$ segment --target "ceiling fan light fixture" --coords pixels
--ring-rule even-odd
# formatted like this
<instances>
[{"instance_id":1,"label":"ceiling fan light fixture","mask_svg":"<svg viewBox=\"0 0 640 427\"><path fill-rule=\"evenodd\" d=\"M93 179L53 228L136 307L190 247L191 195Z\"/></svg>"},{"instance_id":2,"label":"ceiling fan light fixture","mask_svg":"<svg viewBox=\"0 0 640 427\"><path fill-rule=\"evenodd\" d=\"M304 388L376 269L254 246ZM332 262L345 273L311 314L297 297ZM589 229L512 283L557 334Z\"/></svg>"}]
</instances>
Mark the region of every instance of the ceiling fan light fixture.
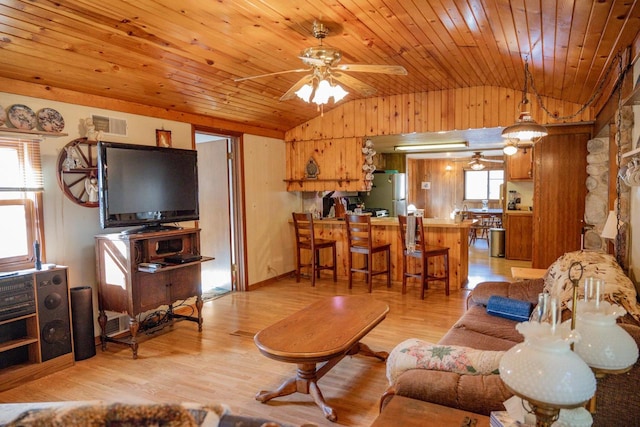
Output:
<instances>
[{"instance_id":1,"label":"ceiling fan light fixture","mask_svg":"<svg viewBox=\"0 0 640 427\"><path fill-rule=\"evenodd\" d=\"M481 170L485 168L485 165L479 162L475 162L470 165L470 169L478 171Z\"/></svg>"},{"instance_id":2,"label":"ceiling fan light fixture","mask_svg":"<svg viewBox=\"0 0 640 427\"><path fill-rule=\"evenodd\" d=\"M417 151L440 150L444 150L456 148L464 148L469 146L467 142L458 142L442 143L420 144L394 146L394 151Z\"/></svg>"}]
</instances>

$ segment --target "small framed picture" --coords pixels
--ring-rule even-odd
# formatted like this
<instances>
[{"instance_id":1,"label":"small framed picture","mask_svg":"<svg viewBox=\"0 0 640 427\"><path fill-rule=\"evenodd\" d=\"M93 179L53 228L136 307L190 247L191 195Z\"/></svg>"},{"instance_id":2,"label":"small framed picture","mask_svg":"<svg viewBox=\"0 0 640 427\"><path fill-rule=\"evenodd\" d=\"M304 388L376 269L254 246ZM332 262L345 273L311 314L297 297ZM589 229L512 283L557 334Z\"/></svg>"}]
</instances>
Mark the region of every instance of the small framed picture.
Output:
<instances>
[{"instance_id":1,"label":"small framed picture","mask_svg":"<svg viewBox=\"0 0 640 427\"><path fill-rule=\"evenodd\" d=\"M171 147L172 145L171 135L171 131L167 130L164 130L156 129L156 143L158 147Z\"/></svg>"}]
</instances>

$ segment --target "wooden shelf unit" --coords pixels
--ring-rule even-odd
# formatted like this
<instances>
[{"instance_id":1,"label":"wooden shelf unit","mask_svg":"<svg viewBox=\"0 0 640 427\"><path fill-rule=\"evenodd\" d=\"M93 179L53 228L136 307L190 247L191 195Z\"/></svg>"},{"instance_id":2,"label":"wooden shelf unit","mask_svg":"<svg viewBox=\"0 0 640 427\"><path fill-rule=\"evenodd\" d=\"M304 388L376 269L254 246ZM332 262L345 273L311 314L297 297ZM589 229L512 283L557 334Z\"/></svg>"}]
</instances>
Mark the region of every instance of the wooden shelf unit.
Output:
<instances>
[{"instance_id":1,"label":"wooden shelf unit","mask_svg":"<svg viewBox=\"0 0 640 427\"><path fill-rule=\"evenodd\" d=\"M67 282L67 270L63 267L56 267L50 270L23 270L14 275L0 278L0 288L4 293L6 301L19 301L23 304L32 304L31 308L18 311L15 316L0 321L0 391L4 391L34 379L39 378L75 364L72 341L70 300ZM49 321L54 321L58 330L52 335L57 341L52 343L43 342L43 337L49 328ZM52 308L54 314L46 313L49 309L43 306L52 292L58 295L49 301L58 301L57 296L61 297L60 305ZM51 274L61 278L59 282L52 283L50 280ZM13 293L8 289L14 289Z\"/></svg>"},{"instance_id":2,"label":"wooden shelf unit","mask_svg":"<svg viewBox=\"0 0 640 427\"><path fill-rule=\"evenodd\" d=\"M132 234L115 233L96 236L96 255L98 279L99 314L102 348L106 349L107 342L113 342L129 346L133 352L133 359L137 358L139 332L149 332L157 330L178 320L188 320L198 324L198 330L202 331L201 263L214 259L209 257L203 257L199 260L180 264L165 264L153 272L139 271L139 263L163 263L166 257L177 254L200 255L200 229L180 229ZM129 335L123 337L107 335L105 331L107 319L105 311L127 313L130 318ZM196 316L186 316L174 312L173 304L177 301L190 299L196 297ZM162 306L169 306L160 323L156 322L157 318L153 313Z\"/></svg>"},{"instance_id":3,"label":"wooden shelf unit","mask_svg":"<svg viewBox=\"0 0 640 427\"><path fill-rule=\"evenodd\" d=\"M0 130L0 134L4 133L9 134L19 134L40 136L53 137L59 137L68 136L67 133L54 132L50 132L38 130L28 130L15 128L1 127Z\"/></svg>"}]
</instances>

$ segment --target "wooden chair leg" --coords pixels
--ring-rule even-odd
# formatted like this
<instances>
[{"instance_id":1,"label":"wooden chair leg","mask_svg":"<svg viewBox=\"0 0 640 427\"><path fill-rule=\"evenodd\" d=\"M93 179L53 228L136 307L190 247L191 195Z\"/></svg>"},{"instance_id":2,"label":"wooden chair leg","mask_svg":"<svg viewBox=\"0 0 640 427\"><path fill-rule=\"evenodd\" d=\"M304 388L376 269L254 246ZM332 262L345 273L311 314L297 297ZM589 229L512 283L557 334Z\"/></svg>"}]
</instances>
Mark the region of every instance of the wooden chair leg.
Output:
<instances>
[{"instance_id":1,"label":"wooden chair leg","mask_svg":"<svg viewBox=\"0 0 640 427\"><path fill-rule=\"evenodd\" d=\"M367 256L367 281L368 285L369 293L372 293L372 289L373 271L373 254L370 252Z\"/></svg>"},{"instance_id":2,"label":"wooden chair leg","mask_svg":"<svg viewBox=\"0 0 640 427\"><path fill-rule=\"evenodd\" d=\"M310 251L311 253L310 268L310 272L311 286L315 288L316 271L319 275L319 270L317 270L317 268L318 256L317 251Z\"/></svg>"},{"instance_id":3,"label":"wooden chair leg","mask_svg":"<svg viewBox=\"0 0 640 427\"><path fill-rule=\"evenodd\" d=\"M301 252L299 247L297 247L296 250L296 282L300 282L300 277L301 271L300 273L301 263Z\"/></svg>"},{"instance_id":4,"label":"wooden chair leg","mask_svg":"<svg viewBox=\"0 0 640 427\"><path fill-rule=\"evenodd\" d=\"M445 292L446 296L449 296L450 290L449 266L448 258L448 254L444 254L444 259L445 267L444 265L445 273Z\"/></svg>"},{"instance_id":5,"label":"wooden chair leg","mask_svg":"<svg viewBox=\"0 0 640 427\"><path fill-rule=\"evenodd\" d=\"M387 288L391 288L391 273L390 254L390 249L384 252L386 252L386 261L387 279Z\"/></svg>"},{"instance_id":6,"label":"wooden chair leg","mask_svg":"<svg viewBox=\"0 0 640 427\"><path fill-rule=\"evenodd\" d=\"M351 289L352 289L352 273L353 275L352 268L352 254L353 254L349 249L348 258L347 256L348 264L348 288Z\"/></svg>"},{"instance_id":7,"label":"wooden chair leg","mask_svg":"<svg viewBox=\"0 0 640 427\"><path fill-rule=\"evenodd\" d=\"M403 266L402 285L402 294L406 294L407 280L407 257L403 255Z\"/></svg>"},{"instance_id":8,"label":"wooden chair leg","mask_svg":"<svg viewBox=\"0 0 640 427\"><path fill-rule=\"evenodd\" d=\"M422 269L420 278L421 284L421 299L424 300L425 292L425 291L428 287L428 257L423 256L422 259L422 264L421 269Z\"/></svg>"},{"instance_id":9,"label":"wooden chair leg","mask_svg":"<svg viewBox=\"0 0 640 427\"><path fill-rule=\"evenodd\" d=\"M316 250L315 264L316 268L316 272L317 278L320 278L320 250Z\"/></svg>"},{"instance_id":10,"label":"wooden chair leg","mask_svg":"<svg viewBox=\"0 0 640 427\"><path fill-rule=\"evenodd\" d=\"M333 269L332 267L333 273L333 281L336 282L337 282L337 265L336 258L337 260L336 251L336 247L335 243L332 247L332 257L333 265L332 263Z\"/></svg>"}]
</instances>

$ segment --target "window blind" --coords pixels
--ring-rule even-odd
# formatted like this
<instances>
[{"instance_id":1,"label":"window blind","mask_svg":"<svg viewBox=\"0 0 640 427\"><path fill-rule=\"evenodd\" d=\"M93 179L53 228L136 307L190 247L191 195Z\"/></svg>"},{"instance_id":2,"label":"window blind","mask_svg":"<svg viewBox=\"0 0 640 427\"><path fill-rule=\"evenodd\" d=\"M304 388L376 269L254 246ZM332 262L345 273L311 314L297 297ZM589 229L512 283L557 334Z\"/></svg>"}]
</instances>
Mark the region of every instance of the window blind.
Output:
<instances>
[{"instance_id":1,"label":"window blind","mask_svg":"<svg viewBox=\"0 0 640 427\"><path fill-rule=\"evenodd\" d=\"M39 140L30 140L6 138L0 138L0 191L43 191L44 188L43 181Z\"/></svg>"}]
</instances>

